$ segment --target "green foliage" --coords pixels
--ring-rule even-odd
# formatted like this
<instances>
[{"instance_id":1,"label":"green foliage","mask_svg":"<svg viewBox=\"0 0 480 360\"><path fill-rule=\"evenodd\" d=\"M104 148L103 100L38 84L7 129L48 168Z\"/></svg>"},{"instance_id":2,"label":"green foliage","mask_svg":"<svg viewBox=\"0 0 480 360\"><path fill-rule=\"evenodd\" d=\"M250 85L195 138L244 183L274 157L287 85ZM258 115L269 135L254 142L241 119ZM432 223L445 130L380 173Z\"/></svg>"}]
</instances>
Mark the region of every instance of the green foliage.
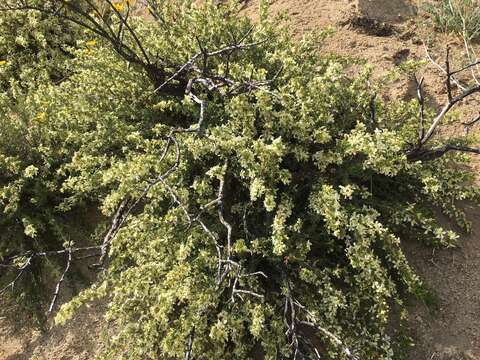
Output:
<instances>
[{"instance_id":1,"label":"green foliage","mask_svg":"<svg viewBox=\"0 0 480 360\"><path fill-rule=\"evenodd\" d=\"M471 185L472 176L461 167L469 158L452 152L431 162L409 162L404 152L417 138L418 109L415 103L373 101L376 116L372 115L373 89L368 86L369 68L352 78L345 75L344 66L333 58L318 58L315 41L309 38L293 42L288 33L266 19L257 26L210 2L198 7L189 1L171 0L160 5L161 23L137 17L129 19L147 50L167 64L185 64L202 47L214 52L242 37L259 44L230 54L209 59L204 73L228 73L234 83L271 80L268 86L222 96L193 84L198 96L207 101L203 132L174 130L197 128L200 107L189 97L164 96L153 93L152 80L143 68L122 60L108 42L92 33L77 37L62 65L70 74L60 83L45 79L34 87L27 84L21 106L6 93L2 94L0 142L2 230L8 227L11 234L0 237L0 255L7 256L14 250L50 249L53 245L71 241L68 231L56 231L62 222L95 203L109 217L124 199L139 199L144 189L181 159L176 169L150 189L141 205L133 211L111 244L109 266L96 283L63 306L55 320L65 322L80 305L99 297L107 298L107 319L115 324L116 335L102 357L129 359L182 359L190 337L194 359L249 359L259 352L267 359L293 358L292 333L284 334L294 318L304 339L298 345L301 351L313 357L313 345L321 349L327 359L345 359L347 347L364 359L393 359L392 344L387 329L394 302L405 317L401 298L407 293L422 296L424 288L403 254L400 241L418 238L438 246L455 245L456 234L439 227L432 210L438 208L467 229L468 225L456 204L458 200L478 200L479 191ZM230 263L219 266L217 242L222 254L229 252ZM173 135L178 145L178 155L171 145ZM214 202L222 193L221 206ZM19 141L6 141L6 135ZM306 330L307 323L317 326ZM219 282L219 270L225 277Z\"/></svg>"},{"instance_id":2,"label":"green foliage","mask_svg":"<svg viewBox=\"0 0 480 360\"><path fill-rule=\"evenodd\" d=\"M440 31L448 32L452 32L461 36L468 41L477 40L480 38L480 4L478 0L441 0L433 4L426 4L424 7L428 14L430 14L435 25Z\"/></svg>"},{"instance_id":3,"label":"green foliage","mask_svg":"<svg viewBox=\"0 0 480 360\"><path fill-rule=\"evenodd\" d=\"M40 128L36 126L45 120L45 113L31 100L42 87L61 83L69 74L66 63L72 56L69 49L73 48L80 34L72 24L36 11L11 11L0 16L0 152L0 206L2 213L0 220L0 259L28 251L43 251L59 248L68 239L65 231L66 217L54 209L62 197L59 192L62 179L55 174L56 169L61 161L58 157L50 158L42 156ZM46 264L35 261L32 265L35 270L20 278L21 286L15 288L14 294L21 299L20 303L38 315L43 305L45 289L57 267L55 260Z\"/></svg>"},{"instance_id":4,"label":"green foliage","mask_svg":"<svg viewBox=\"0 0 480 360\"><path fill-rule=\"evenodd\" d=\"M64 59L69 56L68 48L75 44L77 32L73 30L72 25L61 19L43 14L38 11L18 11L10 11L7 15L1 15L0 20L0 87L3 91L7 91L18 97L27 87L37 83L46 82L60 82L67 74L61 64Z\"/></svg>"}]
</instances>

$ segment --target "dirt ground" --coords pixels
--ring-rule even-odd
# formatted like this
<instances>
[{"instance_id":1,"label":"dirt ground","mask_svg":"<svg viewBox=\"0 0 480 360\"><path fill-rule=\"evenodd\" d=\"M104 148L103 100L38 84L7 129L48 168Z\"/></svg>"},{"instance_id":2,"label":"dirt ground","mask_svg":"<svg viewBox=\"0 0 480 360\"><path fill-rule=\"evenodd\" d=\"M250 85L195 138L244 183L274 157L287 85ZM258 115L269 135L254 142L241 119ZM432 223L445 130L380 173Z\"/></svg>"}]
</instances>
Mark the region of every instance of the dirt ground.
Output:
<instances>
[{"instance_id":1,"label":"dirt ground","mask_svg":"<svg viewBox=\"0 0 480 360\"><path fill-rule=\"evenodd\" d=\"M419 1L397 0L271 0L270 11L274 14L286 11L290 16L292 27L296 36L330 26L335 29L335 33L326 40L321 50L323 54L331 53L366 60L375 67L375 77L379 78L406 60L426 60L425 42L433 59L443 58L446 44L452 46L452 54L460 59L463 53L463 44L453 36L433 35L419 9ZM469 360L480 359L480 209L468 208L468 213L473 224L473 234L461 237L458 249L434 251L414 242L405 244L405 249L412 264L434 293L435 301L434 306L411 302L411 324L416 344L409 357L410 360ZM100 333L101 310L95 309L86 309L64 329L55 329L44 335L33 333L14 334L0 317L0 360L41 359L55 360L60 359L91 359ZM425 76L425 92L429 105L439 108L446 97L440 70L430 61L421 70L421 75ZM404 79L389 84L384 96L391 98L412 99L415 95L415 87L411 81ZM243 12L252 17L257 17L258 0L247 0ZM466 104L465 115L467 119L477 112L479 101L471 101ZM480 160L474 163L474 171L480 174Z\"/></svg>"},{"instance_id":2,"label":"dirt ground","mask_svg":"<svg viewBox=\"0 0 480 360\"><path fill-rule=\"evenodd\" d=\"M104 310L100 304L95 304L90 307L81 309L70 322L63 326L52 326L51 329L45 332L34 330L27 325L19 326L11 322L15 319L0 318L0 360L92 360L100 345L100 339L105 339L105 326L102 315Z\"/></svg>"},{"instance_id":3,"label":"dirt ground","mask_svg":"<svg viewBox=\"0 0 480 360\"><path fill-rule=\"evenodd\" d=\"M478 209L472 208L467 211L473 223L473 231L471 235L461 238L459 249L434 251L417 243L407 244L406 251L411 263L418 271L429 288L433 290L435 296L433 305L427 306L418 302L411 305L411 323L416 343L411 355L411 360L418 359L438 360L457 359L480 359L480 241L480 213Z\"/></svg>"}]
</instances>

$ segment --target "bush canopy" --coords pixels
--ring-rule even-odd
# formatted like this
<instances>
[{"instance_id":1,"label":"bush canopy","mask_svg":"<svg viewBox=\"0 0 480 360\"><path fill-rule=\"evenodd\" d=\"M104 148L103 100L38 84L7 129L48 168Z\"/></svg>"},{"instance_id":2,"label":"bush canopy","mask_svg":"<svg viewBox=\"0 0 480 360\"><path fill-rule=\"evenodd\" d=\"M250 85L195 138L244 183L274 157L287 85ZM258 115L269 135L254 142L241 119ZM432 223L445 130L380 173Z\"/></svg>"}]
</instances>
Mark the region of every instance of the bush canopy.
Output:
<instances>
[{"instance_id":1,"label":"bush canopy","mask_svg":"<svg viewBox=\"0 0 480 360\"><path fill-rule=\"evenodd\" d=\"M434 246L454 246L458 234L439 225L434 211L441 211L467 231L469 224L458 204L459 200L479 201L479 189L473 186L468 166L471 136L444 140L434 134L451 107L480 89L473 87L470 94L453 94L445 114L436 115L417 101L383 101L369 78L372 69L363 66L355 75L346 76L347 60L317 52L325 33L307 35L297 42L277 20L270 20L263 1L258 24L238 14L236 4L219 5L209 0L199 5L187 0L147 1L148 13L132 1L42 1L8 0L0 13L0 210L0 278L4 296L57 312L55 319L59 324L69 319L79 306L102 297L106 303L106 319L114 324L115 335L99 356L108 359L393 359L397 335L388 330L392 319L406 320L405 295L425 296L426 291L402 252L401 241L418 240ZM62 286L77 283L86 266L97 273L96 280L58 310Z\"/></svg>"}]
</instances>

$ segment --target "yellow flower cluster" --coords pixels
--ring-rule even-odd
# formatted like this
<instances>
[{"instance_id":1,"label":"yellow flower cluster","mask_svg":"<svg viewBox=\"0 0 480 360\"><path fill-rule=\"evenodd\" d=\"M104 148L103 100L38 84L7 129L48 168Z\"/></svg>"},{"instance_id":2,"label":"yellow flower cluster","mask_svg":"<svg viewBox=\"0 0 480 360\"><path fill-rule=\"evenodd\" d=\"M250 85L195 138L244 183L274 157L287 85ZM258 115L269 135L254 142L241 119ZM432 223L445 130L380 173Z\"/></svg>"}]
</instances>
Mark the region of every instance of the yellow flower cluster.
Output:
<instances>
[{"instance_id":1,"label":"yellow flower cluster","mask_svg":"<svg viewBox=\"0 0 480 360\"><path fill-rule=\"evenodd\" d=\"M125 8L125 6L132 6L135 2L135 0L124 0L120 1L117 1L112 3L112 5L115 9L115 10L119 11L119 12L124 10Z\"/></svg>"}]
</instances>

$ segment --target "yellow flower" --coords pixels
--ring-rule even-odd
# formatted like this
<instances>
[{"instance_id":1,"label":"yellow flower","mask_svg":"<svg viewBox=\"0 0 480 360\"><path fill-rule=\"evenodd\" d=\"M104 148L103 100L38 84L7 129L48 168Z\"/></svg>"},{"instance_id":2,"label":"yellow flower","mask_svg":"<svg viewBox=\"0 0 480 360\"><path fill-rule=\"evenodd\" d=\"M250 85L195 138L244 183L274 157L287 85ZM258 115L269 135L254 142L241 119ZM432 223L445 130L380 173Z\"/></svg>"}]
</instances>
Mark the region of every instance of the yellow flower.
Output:
<instances>
[{"instance_id":1,"label":"yellow flower","mask_svg":"<svg viewBox=\"0 0 480 360\"><path fill-rule=\"evenodd\" d=\"M123 2L118 2L112 3L113 7L118 11L123 11L125 4L125 2L121 1Z\"/></svg>"},{"instance_id":2,"label":"yellow flower","mask_svg":"<svg viewBox=\"0 0 480 360\"><path fill-rule=\"evenodd\" d=\"M7 61L5 60L0 60L0 66L7 64Z\"/></svg>"},{"instance_id":3,"label":"yellow flower","mask_svg":"<svg viewBox=\"0 0 480 360\"><path fill-rule=\"evenodd\" d=\"M36 120L40 122L41 122L45 119L46 113L44 112L39 112L36 117Z\"/></svg>"},{"instance_id":4,"label":"yellow flower","mask_svg":"<svg viewBox=\"0 0 480 360\"><path fill-rule=\"evenodd\" d=\"M89 40L91 41L87 41L86 44L87 46L92 47L96 45L96 41L94 40Z\"/></svg>"}]
</instances>

